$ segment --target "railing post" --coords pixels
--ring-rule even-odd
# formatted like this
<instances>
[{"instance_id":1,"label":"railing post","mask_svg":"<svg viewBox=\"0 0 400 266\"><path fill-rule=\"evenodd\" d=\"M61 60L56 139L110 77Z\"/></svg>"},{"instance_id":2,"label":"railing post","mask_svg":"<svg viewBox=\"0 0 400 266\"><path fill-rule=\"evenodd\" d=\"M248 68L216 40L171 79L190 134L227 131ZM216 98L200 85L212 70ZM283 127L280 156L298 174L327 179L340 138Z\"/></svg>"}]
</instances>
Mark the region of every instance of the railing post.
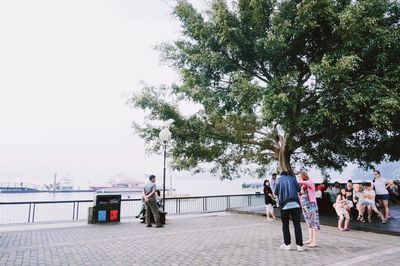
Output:
<instances>
[{"instance_id":1,"label":"railing post","mask_svg":"<svg viewBox=\"0 0 400 266\"><path fill-rule=\"evenodd\" d=\"M28 218L28 223L30 223L31 209L31 205L33 204L29 203L29 207Z\"/></svg>"},{"instance_id":2,"label":"railing post","mask_svg":"<svg viewBox=\"0 0 400 266\"><path fill-rule=\"evenodd\" d=\"M33 211L32 215L33 213L32 218L32 223L34 223L35 219L35 211L36 203L33 203Z\"/></svg>"},{"instance_id":3,"label":"railing post","mask_svg":"<svg viewBox=\"0 0 400 266\"><path fill-rule=\"evenodd\" d=\"M79 216L79 203L80 203L78 200L77 205L76 216L76 220L78 220Z\"/></svg>"},{"instance_id":4,"label":"railing post","mask_svg":"<svg viewBox=\"0 0 400 266\"><path fill-rule=\"evenodd\" d=\"M252 206L252 195L249 195L249 204L250 202L249 206Z\"/></svg>"},{"instance_id":5,"label":"railing post","mask_svg":"<svg viewBox=\"0 0 400 266\"><path fill-rule=\"evenodd\" d=\"M178 213L182 212L181 211L181 199L178 199L179 204L178 205L179 212Z\"/></svg>"},{"instance_id":6,"label":"railing post","mask_svg":"<svg viewBox=\"0 0 400 266\"><path fill-rule=\"evenodd\" d=\"M75 220L75 202L73 202L73 215L72 220Z\"/></svg>"},{"instance_id":7,"label":"railing post","mask_svg":"<svg viewBox=\"0 0 400 266\"><path fill-rule=\"evenodd\" d=\"M175 207L175 213L178 214L178 198L176 198L176 207L175 205L176 209Z\"/></svg>"}]
</instances>

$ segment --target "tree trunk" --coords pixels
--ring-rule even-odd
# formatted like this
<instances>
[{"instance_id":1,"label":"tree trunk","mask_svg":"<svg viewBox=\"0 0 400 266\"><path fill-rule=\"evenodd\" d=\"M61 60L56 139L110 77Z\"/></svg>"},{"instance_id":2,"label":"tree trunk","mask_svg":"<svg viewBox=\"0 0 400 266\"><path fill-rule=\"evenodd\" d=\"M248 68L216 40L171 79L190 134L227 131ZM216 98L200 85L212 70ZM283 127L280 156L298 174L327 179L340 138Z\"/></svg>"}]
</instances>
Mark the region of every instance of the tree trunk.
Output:
<instances>
[{"instance_id":1,"label":"tree trunk","mask_svg":"<svg viewBox=\"0 0 400 266\"><path fill-rule=\"evenodd\" d=\"M285 171L290 175L294 176L294 173L291 167L290 163L290 159L291 155L288 151L288 148L286 144L283 144L279 150L279 154L278 158L279 162L279 166L281 171Z\"/></svg>"}]
</instances>

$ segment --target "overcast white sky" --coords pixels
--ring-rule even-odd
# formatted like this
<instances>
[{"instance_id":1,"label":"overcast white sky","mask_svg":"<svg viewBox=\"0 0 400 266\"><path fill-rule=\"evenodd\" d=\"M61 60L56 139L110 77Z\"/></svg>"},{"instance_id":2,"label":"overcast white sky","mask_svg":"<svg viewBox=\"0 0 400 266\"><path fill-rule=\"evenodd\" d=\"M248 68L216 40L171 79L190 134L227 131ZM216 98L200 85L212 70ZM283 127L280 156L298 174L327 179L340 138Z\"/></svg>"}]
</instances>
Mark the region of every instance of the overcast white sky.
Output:
<instances>
[{"instance_id":1,"label":"overcast white sky","mask_svg":"<svg viewBox=\"0 0 400 266\"><path fill-rule=\"evenodd\" d=\"M139 90L141 81L151 84L168 84L178 79L175 72L159 64L159 54L152 48L159 43L176 39L179 35L179 24L171 16L171 7L175 1L163 0L113 0L70 0L66 1L39 0L35 1L0 1L0 181L10 180L37 183L50 183L56 170L60 175L68 174L80 185L85 185L89 179L95 182L106 179L119 173L134 177L140 177L151 172L161 174L162 158L156 155L145 155L143 141L133 134L130 122L142 119L143 113L128 108L124 102L123 93ZM205 0L192 1L197 6L204 6Z\"/></svg>"},{"instance_id":2,"label":"overcast white sky","mask_svg":"<svg viewBox=\"0 0 400 266\"><path fill-rule=\"evenodd\" d=\"M74 180L107 178L118 173L134 176L152 172L154 168L159 168L162 162L158 156L145 155L143 142L133 135L130 123L135 119L140 119L142 114L127 107L124 103L123 93L140 89L140 80L152 84L169 83L176 80L176 74L159 64L159 54L152 48L157 44L175 39L179 33L178 23L170 16L172 1L151 0L141 1L122 0L108 1L92 0L42 1L0 1L0 8L0 172L0 180L50 181L55 171L61 174L69 173Z\"/></svg>"}]
</instances>

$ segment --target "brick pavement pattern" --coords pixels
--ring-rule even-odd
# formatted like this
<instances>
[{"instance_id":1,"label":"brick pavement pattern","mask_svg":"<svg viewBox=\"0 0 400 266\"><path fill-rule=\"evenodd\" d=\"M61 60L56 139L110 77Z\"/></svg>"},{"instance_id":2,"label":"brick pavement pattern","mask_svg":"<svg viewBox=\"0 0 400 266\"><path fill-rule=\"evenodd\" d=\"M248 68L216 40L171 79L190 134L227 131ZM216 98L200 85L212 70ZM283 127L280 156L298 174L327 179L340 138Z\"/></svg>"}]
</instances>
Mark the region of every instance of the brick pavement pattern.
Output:
<instances>
[{"instance_id":1,"label":"brick pavement pattern","mask_svg":"<svg viewBox=\"0 0 400 266\"><path fill-rule=\"evenodd\" d=\"M332 227L322 226L319 238L321 247L302 252L281 250L279 246L282 242L281 221L267 222L264 217L239 214L210 215L205 216L168 220L165 228L145 228L143 224L128 222L118 224L102 225L91 225L68 228L17 231L0 233L0 265L163 265L303 265L331 265L336 263L342 265L397 265L400 260L400 238L357 231L341 232ZM305 225L302 224L304 234L306 234ZM152 252L156 256L149 256Z\"/></svg>"}]
</instances>

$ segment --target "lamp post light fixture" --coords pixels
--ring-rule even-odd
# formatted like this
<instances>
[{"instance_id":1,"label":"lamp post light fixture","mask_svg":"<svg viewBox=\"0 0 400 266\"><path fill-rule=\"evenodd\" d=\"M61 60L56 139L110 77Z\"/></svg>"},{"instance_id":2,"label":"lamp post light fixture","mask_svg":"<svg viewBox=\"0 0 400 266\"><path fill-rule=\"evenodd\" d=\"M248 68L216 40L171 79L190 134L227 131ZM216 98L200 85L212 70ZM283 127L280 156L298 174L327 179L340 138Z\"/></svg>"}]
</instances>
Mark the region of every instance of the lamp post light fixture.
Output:
<instances>
[{"instance_id":1,"label":"lamp post light fixture","mask_svg":"<svg viewBox=\"0 0 400 266\"><path fill-rule=\"evenodd\" d=\"M163 213L165 210L165 191L166 173L166 151L167 145L171 138L171 133L166 125L161 131L160 130L159 137L162 142L164 147L163 156L163 161L164 159L163 166L163 203L162 207Z\"/></svg>"}]
</instances>

